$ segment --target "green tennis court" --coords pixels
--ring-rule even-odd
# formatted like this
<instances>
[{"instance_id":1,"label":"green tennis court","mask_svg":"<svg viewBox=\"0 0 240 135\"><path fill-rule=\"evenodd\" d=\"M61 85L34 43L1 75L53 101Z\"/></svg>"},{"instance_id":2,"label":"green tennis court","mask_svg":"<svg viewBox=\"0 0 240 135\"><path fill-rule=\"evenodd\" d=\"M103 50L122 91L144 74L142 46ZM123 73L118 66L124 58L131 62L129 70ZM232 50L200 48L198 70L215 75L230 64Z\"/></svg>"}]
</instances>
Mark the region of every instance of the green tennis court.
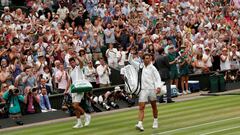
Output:
<instances>
[{"instance_id":1,"label":"green tennis court","mask_svg":"<svg viewBox=\"0 0 240 135\"><path fill-rule=\"evenodd\" d=\"M151 108L147 106L145 113L145 119L143 123L145 130L144 132L137 131L135 128L135 125L137 121L137 110L135 109L129 111L121 112L116 112L104 115L94 116L90 126L79 129L72 129L72 127L75 123L75 120L47 125L40 126L36 126L28 128L18 129L14 131L8 132L2 132L1 135L55 135L53 134L62 135L139 135L137 134L144 135L226 135L230 134L232 135L236 135L240 134L240 96L236 95L228 95L224 96L220 96L206 97L198 99L170 104L161 104L158 106L159 112L159 129L151 129L153 119L152 117Z\"/></svg>"}]
</instances>

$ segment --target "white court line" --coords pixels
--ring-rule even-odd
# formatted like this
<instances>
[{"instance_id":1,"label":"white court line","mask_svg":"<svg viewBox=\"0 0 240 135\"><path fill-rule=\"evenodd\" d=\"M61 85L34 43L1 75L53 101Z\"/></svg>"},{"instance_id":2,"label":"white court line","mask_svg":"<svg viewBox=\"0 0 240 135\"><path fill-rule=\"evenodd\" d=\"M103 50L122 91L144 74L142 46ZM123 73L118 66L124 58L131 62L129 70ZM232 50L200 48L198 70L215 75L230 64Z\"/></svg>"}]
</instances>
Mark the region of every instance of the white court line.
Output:
<instances>
[{"instance_id":1,"label":"white court line","mask_svg":"<svg viewBox=\"0 0 240 135\"><path fill-rule=\"evenodd\" d=\"M215 133L217 133L229 130L234 129L240 128L240 126L235 126L237 127L233 127L224 129L211 132L202 134L199 135L207 135Z\"/></svg>"},{"instance_id":2,"label":"white court line","mask_svg":"<svg viewBox=\"0 0 240 135\"><path fill-rule=\"evenodd\" d=\"M240 117L235 117L233 118L225 119L217 121L210 122L197 125L187 127L179 128L176 129L163 132L152 134L153 135L158 135L165 134L178 131L182 130L187 129L198 127L206 125L213 124L226 121L232 120L239 119Z\"/></svg>"}]
</instances>

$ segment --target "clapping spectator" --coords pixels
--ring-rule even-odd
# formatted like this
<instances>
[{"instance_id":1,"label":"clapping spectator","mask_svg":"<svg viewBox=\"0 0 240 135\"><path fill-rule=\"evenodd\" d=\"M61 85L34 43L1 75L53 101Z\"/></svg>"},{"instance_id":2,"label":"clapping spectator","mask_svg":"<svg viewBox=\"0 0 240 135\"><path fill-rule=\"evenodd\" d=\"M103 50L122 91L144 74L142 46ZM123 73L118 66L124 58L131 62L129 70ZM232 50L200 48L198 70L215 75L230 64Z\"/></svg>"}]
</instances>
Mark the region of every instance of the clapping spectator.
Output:
<instances>
[{"instance_id":1,"label":"clapping spectator","mask_svg":"<svg viewBox=\"0 0 240 135\"><path fill-rule=\"evenodd\" d=\"M111 69L109 67L105 62L103 58L100 59L100 64L97 68L97 73L99 77L100 88L101 87L105 87L110 86L110 80L109 76L111 73Z\"/></svg>"},{"instance_id":2,"label":"clapping spectator","mask_svg":"<svg viewBox=\"0 0 240 135\"><path fill-rule=\"evenodd\" d=\"M109 47L106 52L106 56L108 61L108 65L113 68L116 68L118 65L117 52L118 52L116 48L113 48L113 44L111 43L110 42Z\"/></svg>"},{"instance_id":3,"label":"clapping spectator","mask_svg":"<svg viewBox=\"0 0 240 135\"><path fill-rule=\"evenodd\" d=\"M95 68L94 69L92 61L88 61L88 64L84 69L85 72L84 73L86 77L87 80L91 83L94 88L96 88L96 80L97 72Z\"/></svg>"},{"instance_id":4,"label":"clapping spectator","mask_svg":"<svg viewBox=\"0 0 240 135\"><path fill-rule=\"evenodd\" d=\"M56 79L58 82L58 93L62 93L67 89L67 85L69 77L68 74L64 69L64 66L61 62L59 69L56 73Z\"/></svg>"}]
</instances>

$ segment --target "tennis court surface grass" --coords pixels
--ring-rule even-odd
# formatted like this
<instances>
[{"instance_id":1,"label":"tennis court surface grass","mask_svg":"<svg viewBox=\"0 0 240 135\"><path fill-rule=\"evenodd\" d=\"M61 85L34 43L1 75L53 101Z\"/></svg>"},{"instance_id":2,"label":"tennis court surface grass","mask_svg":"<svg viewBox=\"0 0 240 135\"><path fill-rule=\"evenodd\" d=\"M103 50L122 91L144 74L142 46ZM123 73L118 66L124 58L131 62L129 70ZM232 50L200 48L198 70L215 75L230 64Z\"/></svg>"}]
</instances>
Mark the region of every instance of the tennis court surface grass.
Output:
<instances>
[{"instance_id":1,"label":"tennis court surface grass","mask_svg":"<svg viewBox=\"0 0 240 135\"><path fill-rule=\"evenodd\" d=\"M124 112L116 112L104 115L99 115L92 118L91 126L78 129L72 129L76 121L74 120L47 125L36 126L28 128L19 129L11 131L5 132L0 133L2 135L69 135L231 135L240 135L240 96L236 95L229 96L222 96L208 97L187 101L170 104L162 104L158 105L159 115L159 129L151 129L153 120L152 115L151 108L147 107L145 111L145 118L143 123L145 130L143 133L135 129L135 125L137 120L138 109L129 110Z\"/></svg>"}]
</instances>

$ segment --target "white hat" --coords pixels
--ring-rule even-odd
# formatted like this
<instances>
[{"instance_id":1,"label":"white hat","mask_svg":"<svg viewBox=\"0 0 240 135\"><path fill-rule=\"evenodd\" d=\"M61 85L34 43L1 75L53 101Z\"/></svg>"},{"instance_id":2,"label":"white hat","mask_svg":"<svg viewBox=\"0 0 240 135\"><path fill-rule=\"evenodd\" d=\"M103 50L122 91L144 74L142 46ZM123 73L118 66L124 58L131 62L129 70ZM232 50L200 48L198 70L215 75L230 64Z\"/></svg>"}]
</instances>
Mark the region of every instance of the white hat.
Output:
<instances>
[{"instance_id":1,"label":"white hat","mask_svg":"<svg viewBox=\"0 0 240 135\"><path fill-rule=\"evenodd\" d=\"M3 10L7 10L11 9L7 6L3 8L5 9Z\"/></svg>"},{"instance_id":2,"label":"white hat","mask_svg":"<svg viewBox=\"0 0 240 135\"><path fill-rule=\"evenodd\" d=\"M13 85L11 85L8 87L9 90L13 90L17 88Z\"/></svg>"}]
</instances>

